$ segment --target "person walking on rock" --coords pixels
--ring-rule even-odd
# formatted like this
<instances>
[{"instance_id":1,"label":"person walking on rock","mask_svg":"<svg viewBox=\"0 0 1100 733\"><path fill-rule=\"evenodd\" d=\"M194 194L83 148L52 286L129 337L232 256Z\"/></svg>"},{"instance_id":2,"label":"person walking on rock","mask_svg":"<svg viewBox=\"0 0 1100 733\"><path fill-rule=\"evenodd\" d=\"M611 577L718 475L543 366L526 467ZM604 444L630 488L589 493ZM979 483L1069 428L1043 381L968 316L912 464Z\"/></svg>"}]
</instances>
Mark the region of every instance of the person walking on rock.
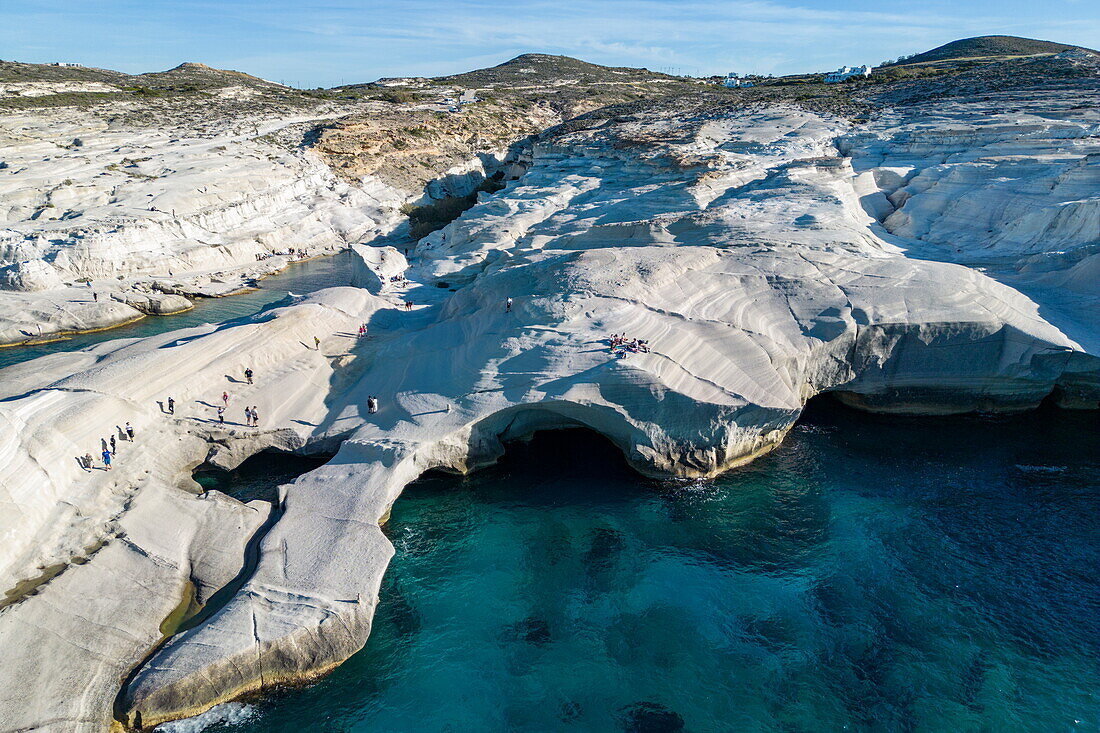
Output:
<instances>
[{"instance_id":1,"label":"person walking on rock","mask_svg":"<svg viewBox=\"0 0 1100 733\"><path fill-rule=\"evenodd\" d=\"M223 391L222 399L224 406L228 407L229 397L229 396L227 392Z\"/></svg>"},{"instance_id":2,"label":"person walking on rock","mask_svg":"<svg viewBox=\"0 0 1100 733\"><path fill-rule=\"evenodd\" d=\"M258 422L259 418L257 409L254 405L251 410L251 419L253 427L258 427Z\"/></svg>"},{"instance_id":3,"label":"person walking on rock","mask_svg":"<svg viewBox=\"0 0 1100 733\"><path fill-rule=\"evenodd\" d=\"M174 408L175 402L173 398L169 397L167 400L168 414L174 414Z\"/></svg>"},{"instance_id":4,"label":"person walking on rock","mask_svg":"<svg viewBox=\"0 0 1100 733\"><path fill-rule=\"evenodd\" d=\"M112 470L111 459L112 459L112 455L110 451L104 450L102 454L102 458L105 466L105 470L109 471Z\"/></svg>"},{"instance_id":5,"label":"person walking on rock","mask_svg":"<svg viewBox=\"0 0 1100 733\"><path fill-rule=\"evenodd\" d=\"M86 453L83 458L83 462L86 469L90 471L93 467L93 459L91 453Z\"/></svg>"},{"instance_id":6,"label":"person walking on rock","mask_svg":"<svg viewBox=\"0 0 1100 733\"><path fill-rule=\"evenodd\" d=\"M248 384L253 384L253 371L249 368L245 368L244 375Z\"/></svg>"},{"instance_id":7,"label":"person walking on rock","mask_svg":"<svg viewBox=\"0 0 1100 733\"><path fill-rule=\"evenodd\" d=\"M217 414L219 423L224 424L224 417L225 407L220 405L217 409Z\"/></svg>"},{"instance_id":8,"label":"person walking on rock","mask_svg":"<svg viewBox=\"0 0 1100 733\"><path fill-rule=\"evenodd\" d=\"M128 438L129 442L134 442L135 431L127 420L125 424L125 431Z\"/></svg>"},{"instance_id":9,"label":"person walking on rock","mask_svg":"<svg viewBox=\"0 0 1100 733\"><path fill-rule=\"evenodd\" d=\"M318 337L315 336L314 338L315 346L315 350L319 350L320 341Z\"/></svg>"},{"instance_id":10,"label":"person walking on rock","mask_svg":"<svg viewBox=\"0 0 1100 733\"><path fill-rule=\"evenodd\" d=\"M113 455L116 453L116 437L112 434L109 441L110 448L109 453Z\"/></svg>"}]
</instances>

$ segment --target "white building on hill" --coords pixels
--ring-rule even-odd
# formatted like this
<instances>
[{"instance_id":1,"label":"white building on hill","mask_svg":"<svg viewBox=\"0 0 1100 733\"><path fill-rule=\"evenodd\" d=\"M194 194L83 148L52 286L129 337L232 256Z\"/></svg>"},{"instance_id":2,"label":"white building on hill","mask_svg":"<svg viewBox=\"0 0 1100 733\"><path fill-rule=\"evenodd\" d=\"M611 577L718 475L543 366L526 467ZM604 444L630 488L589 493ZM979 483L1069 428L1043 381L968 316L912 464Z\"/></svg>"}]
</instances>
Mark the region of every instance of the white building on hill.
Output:
<instances>
[{"instance_id":1,"label":"white building on hill","mask_svg":"<svg viewBox=\"0 0 1100 733\"><path fill-rule=\"evenodd\" d=\"M755 86L752 82L740 79L735 73L731 72L726 77L723 82L723 86L730 88L749 87Z\"/></svg>"},{"instance_id":2,"label":"white building on hill","mask_svg":"<svg viewBox=\"0 0 1100 733\"><path fill-rule=\"evenodd\" d=\"M866 65L858 67L854 67L844 66L837 70L826 74L824 78L824 83L836 83L845 81L852 78L863 77L869 77L871 74L871 68Z\"/></svg>"}]
</instances>

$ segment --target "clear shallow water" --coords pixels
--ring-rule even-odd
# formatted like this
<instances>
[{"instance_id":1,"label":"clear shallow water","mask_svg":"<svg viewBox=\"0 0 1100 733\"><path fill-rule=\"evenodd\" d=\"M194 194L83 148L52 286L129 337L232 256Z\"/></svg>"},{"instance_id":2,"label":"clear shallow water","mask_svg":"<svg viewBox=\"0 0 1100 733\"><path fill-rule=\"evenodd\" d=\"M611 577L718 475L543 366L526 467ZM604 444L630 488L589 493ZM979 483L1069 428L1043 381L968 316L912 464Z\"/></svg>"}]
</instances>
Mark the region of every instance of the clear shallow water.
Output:
<instances>
[{"instance_id":1,"label":"clear shallow water","mask_svg":"<svg viewBox=\"0 0 1100 733\"><path fill-rule=\"evenodd\" d=\"M1097 730L1100 726L1100 510L1098 417L1051 411L1007 420L881 418L817 407L774 454L714 481L687 484L643 480L626 468L616 451L589 433L549 433L511 449L502 464L468 478L429 476L406 489L386 528L396 548L368 646L327 678L308 688L285 690L258 702L241 723L207 728L252 733L302 731L544 731Z\"/></svg>"},{"instance_id":2,"label":"clear shallow water","mask_svg":"<svg viewBox=\"0 0 1100 733\"><path fill-rule=\"evenodd\" d=\"M322 257L292 265L283 272L263 279L256 290L223 298L195 299L195 307L185 313L169 316L150 316L131 324L108 330L75 335L65 340L30 346L0 347L0 368L52 353L73 351L111 340L144 337L207 323L214 323L255 314L265 306L282 299L290 292L304 294L327 287L348 284L349 255L338 254L330 257Z\"/></svg>"}]
</instances>

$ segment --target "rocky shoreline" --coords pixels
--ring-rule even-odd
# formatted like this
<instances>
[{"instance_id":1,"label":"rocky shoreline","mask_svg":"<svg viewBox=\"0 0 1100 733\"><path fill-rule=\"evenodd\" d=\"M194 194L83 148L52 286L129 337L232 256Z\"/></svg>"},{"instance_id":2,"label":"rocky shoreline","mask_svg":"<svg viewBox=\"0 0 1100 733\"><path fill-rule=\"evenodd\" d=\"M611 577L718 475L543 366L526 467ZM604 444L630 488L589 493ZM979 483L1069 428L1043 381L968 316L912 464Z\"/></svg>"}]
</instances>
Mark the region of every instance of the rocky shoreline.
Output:
<instances>
[{"instance_id":1,"label":"rocky shoreline","mask_svg":"<svg viewBox=\"0 0 1100 733\"><path fill-rule=\"evenodd\" d=\"M781 443L809 399L827 393L867 410L908 414L1012 413L1051 401L1065 408L1098 409L1100 362L1093 314L1100 292L1081 272L1095 266L1096 172L1099 112L1079 101L1098 87L1091 76L1076 89L940 99L895 108L865 125L783 102L739 108L665 101L574 121L532 139L523 176L418 242L411 252L353 242L366 224L358 217L337 240L352 243L352 285L295 297L252 317L45 357L0 371L0 488L16 512L0 522L7 541L0 576L7 589L60 564L65 569L0 611L0 647L11 676L29 683L0 691L0 711L11 728L94 731L114 724L144 730L249 693L320 676L364 646L392 548L379 526L406 485L433 468L465 473L496 461L507 443L542 430L583 427L607 437L643 474L703 478L744 464ZM203 463L229 468L264 450L335 454L328 463L279 488L277 507L197 490L190 473ZM199 607L241 572L248 543L259 543L259 562L230 599L202 622L163 641L160 626L192 591ZM137 428L136 440L122 442L112 471L82 469L75 459L127 421ZM340 188L372 223L375 206ZM260 427L243 424L244 406L258 406ZM222 391L229 393L228 424L216 417Z\"/></svg>"}]
</instances>

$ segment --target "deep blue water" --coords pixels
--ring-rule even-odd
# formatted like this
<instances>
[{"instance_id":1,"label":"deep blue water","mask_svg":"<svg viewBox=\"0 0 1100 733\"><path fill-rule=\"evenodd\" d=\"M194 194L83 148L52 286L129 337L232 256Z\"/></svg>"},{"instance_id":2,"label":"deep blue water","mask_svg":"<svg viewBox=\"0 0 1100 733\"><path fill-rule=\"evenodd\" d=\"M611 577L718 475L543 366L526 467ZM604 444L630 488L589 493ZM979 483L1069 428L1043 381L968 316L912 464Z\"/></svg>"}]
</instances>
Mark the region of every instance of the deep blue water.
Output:
<instances>
[{"instance_id":1,"label":"deep blue water","mask_svg":"<svg viewBox=\"0 0 1100 733\"><path fill-rule=\"evenodd\" d=\"M710 482L663 482L639 478L601 438L582 432L540 434L531 444L513 446L501 464L467 478L433 475L410 486L396 504L386 530L398 550L385 579L373 634L363 650L321 682L256 701L247 722L210 728L245 733L360 731L1089 731L1100 730L1100 431L1096 415L1048 411L1009 419L876 417L818 405L774 454Z\"/></svg>"},{"instance_id":2,"label":"deep blue water","mask_svg":"<svg viewBox=\"0 0 1100 733\"><path fill-rule=\"evenodd\" d=\"M195 307L184 313L168 316L150 316L131 324L108 330L74 335L64 340L37 345L0 348L0 368L52 353L79 350L107 340L144 337L207 323L214 323L254 314L265 306L284 298L288 292L303 294L327 287L348 284L350 262L346 253L317 258L291 266L281 273L263 279L255 290L227 297L194 299Z\"/></svg>"}]
</instances>

